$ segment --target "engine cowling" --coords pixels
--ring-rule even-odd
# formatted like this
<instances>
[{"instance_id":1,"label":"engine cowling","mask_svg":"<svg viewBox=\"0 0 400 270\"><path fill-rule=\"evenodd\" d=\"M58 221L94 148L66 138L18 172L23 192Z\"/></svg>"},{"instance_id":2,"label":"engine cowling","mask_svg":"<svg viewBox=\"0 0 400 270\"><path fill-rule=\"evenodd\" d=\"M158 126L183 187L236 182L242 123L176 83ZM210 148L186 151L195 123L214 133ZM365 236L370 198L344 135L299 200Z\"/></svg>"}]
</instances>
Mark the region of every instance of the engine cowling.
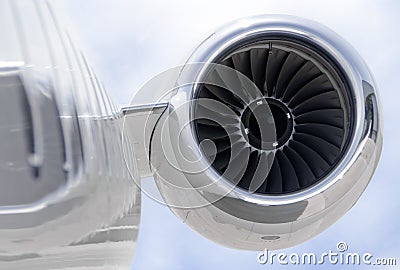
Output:
<instances>
[{"instance_id":1,"label":"engine cowling","mask_svg":"<svg viewBox=\"0 0 400 270\"><path fill-rule=\"evenodd\" d=\"M334 223L354 205L367 186L377 165L382 147L382 124L375 82L364 62L351 46L331 30L317 23L295 17L281 16L264 16L244 19L228 25L215 32L196 48L181 70L168 107L156 125L150 144L150 163L160 193L173 212L192 228L207 238L229 247L253 250L286 248L310 239Z\"/></svg>"}]
</instances>

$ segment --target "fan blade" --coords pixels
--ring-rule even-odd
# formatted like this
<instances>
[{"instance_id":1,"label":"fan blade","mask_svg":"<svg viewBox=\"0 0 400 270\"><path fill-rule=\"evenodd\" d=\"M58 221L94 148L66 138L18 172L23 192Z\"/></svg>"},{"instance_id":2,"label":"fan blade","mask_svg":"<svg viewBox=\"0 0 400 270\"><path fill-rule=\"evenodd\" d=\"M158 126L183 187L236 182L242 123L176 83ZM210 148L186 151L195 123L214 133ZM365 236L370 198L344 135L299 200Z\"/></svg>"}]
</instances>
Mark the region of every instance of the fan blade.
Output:
<instances>
[{"instance_id":1,"label":"fan blade","mask_svg":"<svg viewBox=\"0 0 400 270\"><path fill-rule=\"evenodd\" d=\"M319 154L309 147L299 142L293 140L289 144L289 146L295 150L303 159L307 161L307 164L309 164L310 168L313 172L314 176L315 174L318 178L323 175L324 172L328 170L330 166L329 165Z\"/></svg>"},{"instance_id":2,"label":"fan blade","mask_svg":"<svg viewBox=\"0 0 400 270\"><path fill-rule=\"evenodd\" d=\"M282 98L283 101L286 102L290 100L302 87L319 76L321 76L321 72L319 70L312 62L308 61L307 61L293 77L290 81L287 86L284 94Z\"/></svg>"},{"instance_id":3,"label":"fan blade","mask_svg":"<svg viewBox=\"0 0 400 270\"><path fill-rule=\"evenodd\" d=\"M256 87L252 84L250 80L236 70L225 68L217 67L215 71L211 73L211 77L213 81L222 81L225 86L226 90L240 99L242 103L247 104L253 99L259 95L259 92Z\"/></svg>"},{"instance_id":4,"label":"fan blade","mask_svg":"<svg viewBox=\"0 0 400 270\"><path fill-rule=\"evenodd\" d=\"M277 80L283 66L285 62L288 57L289 53L285 52L285 51L274 48L270 50L270 54L268 58L266 72L266 79L268 96L274 96L275 94Z\"/></svg>"},{"instance_id":5,"label":"fan blade","mask_svg":"<svg viewBox=\"0 0 400 270\"><path fill-rule=\"evenodd\" d=\"M218 127L208 125L204 125L200 123L197 123L197 130L199 135L199 139L201 140L208 139L215 139L228 138L228 135L227 130L221 127L216 128Z\"/></svg>"},{"instance_id":6,"label":"fan blade","mask_svg":"<svg viewBox=\"0 0 400 270\"><path fill-rule=\"evenodd\" d=\"M340 151L340 149L334 145L316 136L307 134L296 133L293 136L294 139L306 145L311 148L315 151L320 154L321 157L331 165L333 164L337 157Z\"/></svg>"},{"instance_id":7,"label":"fan blade","mask_svg":"<svg viewBox=\"0 0 400 270\"><path fill-rule=\"evenodd\" d=\"M323 110L318 110L310 112L305 113L296 117L295 118L295 122L299 124L312 123L326 124L329 125L340 128L343 128L344 124L344 120L343 111L340 109L325 109Z\"/></svg>"},{"instance_id":8,"label":"fan blade","mask_svg":"<svg viewBox=\"0 0 400 270\"><path fill-rule=\"evenodd\" d=\"M266 181L266 179L271 169L273 162L274 158L274 154L272 153L268 153L264 152L260 155L256 170L255 171L249 187L249 193L253 193L260 189L260 188Z\"/></svg>"},{"instance_id":9,"label":"fan blade","mask_svg":"<svg viewBox=\"0 0 400 270\"><path fill-rule=\"evenodd\" d=\"M299 104L312 97L322 93L328 92L333 90L333 86L332 85L325 74L320 74L320 75L313 77L302 86L298 88L297 88L296 92L294 92L292 97L289 101L288 104L290 108L294 108L295 107Z\"/></svg>"},{"instance_id":10,"label":"fan blade","mask_svg":"<svg viewBox=\"0 0 400 270\"><path fill-rule=\"evenodd\" d=\"M276 158L275 158L271 169L267 179L267 191L270 193L281 193L283 190L281 170L278 162Z\"/></svg>"},{"instance_id":11,"label":"fan blade","mask_svg":"<svg viewBox=\"0 0 400 270\"><path fill-rule=\"evenodd\" d=\"M216 110L212 110L208 108L203 106L202 104L198 104L197 109L197 113L196 118L199 119L212 119L212 121L216 122L220 125L233 125L238 124L239 121L237 116L235 115L237 114L229 115L223 114L220 112Z\"/></svg>"},{"instance_id":12,"label":"fan blade","mask_svg":"<svg viewBox=\"0 0 400 270\"><path fill-rule=\"evenodd\" d=\"M281 98L288 85L292 79L299 69L303 66L306 61L293 52L290 52L288 57L287 58L277 79L276 92L275 96L278 98Z\"/></svg>"},{"instance_id":13,"label":"fan blade","mask_svg":"<svg viewBox=\"0 0 400 270\"><path fill-rule=\"evenodd\" d=\"M219 153L218 153L212 165L214 168L222 174L224 173L225 169L228 165L229 164L230 156L231 151L223 151Z\"/></svg>"},{"instance_id":14,"label":"fan blade","mask_svg":"<svg viewBox=\"0 0 400 270\"><path fill-rule=\"evenodd\" d=\"M307 112L324 109L340 109L341 107L340 100L338 94L334 91L329 91L331 92L327 92L320 94L319 94L308 99L294 108L294 110L292 111L294 115L298 115L303 114Z\"/></svg>"},{"instance_id":15,"label":"fan blade","mask_svg":"<svg viewBox=\"0 0 400 270\"><path fill-rule=\"evenodd\" d=\"M249 163L245 173L242 178L239 184L242 188L247 189L249 189L249 187L251 183L258 166L259 166L260 162L260 155L258 151L253 151L250 155L249 159Z\"/></svg>"},{"instance_id":16,"label":"fan blade","mask_svg":"<svg viewBox=\"0 0 400 270\"><path fill-rule=\"evenodd\" d=\"M283 180L283 190L286 192L290 192L296 190L300 187L298 178L294 169L291 163L284 153L281 151L277 151L276 156L277 159L280 167Z\"/></svg>"},{"instance_id":17,"label":"fan blade","mask_svg":"<svg viewBox=\"0 0 400 270\"><path fill-rule=\"evenodd\" d=\"M233 93L228 90L216 85L207 84L205 87L207 90L215 96L222 102L226 104L228 104L236 108L240 108L239 109L243 108L243 106L233 94Z\"/></svg>"},{"instance_id":18,"label":"fan blade","mask_svg":"<svg viewBox=\"0 0 400 270\"><path fill-rule=\"evenodd\" d=\"M230 160L228 165L223 175L226 179L228 179L234 184L238 184L238 183L243 176L249 163L250 148L244 148L242 147L239 153Z\"/></svg>"},{"instance_id":19,"label":"fan blade","mask_svg":"<svg viewBox=\"0 0 400 270\"><path fill-rule=\"evenodd\" d=\"M250 52L251 67L252 75L254 82L257 86L262 94L263 93L266 87L265 84L265 79L266 67L268 59L268 52L264 49L252 49Z\"/></svg>"},{"instance_id":20,"label":"fan blade","mask_svg":"<svg viewBox=\"0 0 400 270\"><path fill-rule=\"evenodd\" d=\"M329 125L324 124L312 123L304 123L306 124L301 124L296 126L295 128L296 132L302 133L306 133L311 135L318 136L322 138L340 148L341 148L342 143L344 134L344 130L340 128Z\"/></svg>"},{"instance_id":21,"label":"fan blade","mask_svg":"<svg viewBox=\"0 0 400 270\"><path fill-rule=\"evenodd\" d=\"M301 187L304 187L314 182L316 178L308 163L294 150L293 149L286 146L285 146L283 150L283 151L288 158L291 162L295 170Z\"/></svg>"},{"instance_id":22,"label":"fan blade","mask_svg":"<svg viewBox=\"0 0 400 270\"><path fill-rule=\"evenodd\" d=\"M253 80L252 74L251 72L250 53L249 51L245 51L245 52L238 53L232 56L232 60L234 65L234 68L239 72L246 76L249 80Z\"/></svg>"}]
</instances>

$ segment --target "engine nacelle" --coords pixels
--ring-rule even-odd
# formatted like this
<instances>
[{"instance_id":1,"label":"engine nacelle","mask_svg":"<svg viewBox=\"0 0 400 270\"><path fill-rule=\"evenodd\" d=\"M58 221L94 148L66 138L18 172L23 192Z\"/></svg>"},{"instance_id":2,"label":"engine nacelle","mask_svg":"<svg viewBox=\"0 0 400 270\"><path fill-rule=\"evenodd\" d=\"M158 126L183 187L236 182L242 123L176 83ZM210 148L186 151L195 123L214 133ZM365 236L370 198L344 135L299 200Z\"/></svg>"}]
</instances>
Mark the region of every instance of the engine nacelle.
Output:
<instances>
[{"instance_id":1,"label":"engine nacelle","mask_svg":"<svg viewBox=\"0 0 400 270\"><path fill-rule=\"evenodd\" d=\"M169 104L155 127L150 144L150 164L161 195L173 212L192 228L207 238L228 247L253 250L286 248L303 242L317 235L335 222L353 206L366 188L377 165L382 147L382 124L375 82L364 62L351 46L330 29L314 22L288 16L263 16L240 20L217 31L197 47L181 70Z\"/></svg>"}]
</instances>

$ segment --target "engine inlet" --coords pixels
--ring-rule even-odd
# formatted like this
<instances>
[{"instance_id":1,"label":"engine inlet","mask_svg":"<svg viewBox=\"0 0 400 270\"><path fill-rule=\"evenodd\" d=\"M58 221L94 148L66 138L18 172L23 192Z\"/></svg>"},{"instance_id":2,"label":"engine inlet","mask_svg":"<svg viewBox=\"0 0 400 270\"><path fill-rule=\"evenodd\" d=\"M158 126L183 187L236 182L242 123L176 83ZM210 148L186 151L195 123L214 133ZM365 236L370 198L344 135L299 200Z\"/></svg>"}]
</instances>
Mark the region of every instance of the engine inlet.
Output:
<instances>
[{"instance_id":1,"label":"engine inlet","mask_svg":"<svg viewBox=\"0 0 400 270\"><path fill-rule=\"evenodd\" d=\"M259 97L245 101L241 96L230 89L228 85L224 87L206 84L201 85L197 91L196 99L206 98L214 100L230 107L235 113L228 117L226 121L218 124L210 120L194 121L198 142L207 139L213 141L217 148L217 155L209 158L213 168L221 175L229 175L226 179L241 189L252 192L249 188L253 180L259 184L255 193L267 195L281 195L302 190L320 181L335 168L345 151L350 136L351 124L351 116L350 95L340 69L328 58L310 44L298 42L281 37L276 39L260 40L251 44L241 44L224 55L216 63L230 68L244 75L258 87ZM238 170L237 177L226 172L228 165L233 162L244 168ZM215 110L208 114L213 118L221 119L222 111ZM194 113L203 114L204 107L198 105ZM256 173L264 167L265 174ZM234 121L237 128L232 128ZM223 74L219 74L223 81ZM237 137L236 130L240 131ZM247 162L246 166L240 165Z\"/></svg>"}]
</instances>

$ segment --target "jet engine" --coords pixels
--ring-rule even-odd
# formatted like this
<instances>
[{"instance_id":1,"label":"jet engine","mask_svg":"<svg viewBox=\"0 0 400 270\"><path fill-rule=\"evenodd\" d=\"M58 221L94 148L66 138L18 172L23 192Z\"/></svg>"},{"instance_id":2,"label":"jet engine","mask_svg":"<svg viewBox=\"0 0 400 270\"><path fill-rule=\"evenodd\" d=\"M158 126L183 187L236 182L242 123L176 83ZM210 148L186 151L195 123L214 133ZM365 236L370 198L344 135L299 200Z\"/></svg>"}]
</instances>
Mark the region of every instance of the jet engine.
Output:
<instances>
[{"instance_id":1,"label":"jet engine","mask_svg":"<svg viewBox=\"0 0 400 270\"><path fill-rule=\"evenodd\" d=\"M6 42L0 43L0 101L3 114L0 118L0 245L0 269L44 269L128 267L135 247L139 226L142 190L146 192L142 178L152 175L164 201L181 220L206 238L231 248L253 250L288 248L308 240L332 225L354 205L367 186L378 163L382 147L382 119L376 85L372 75L361 58L350 45L328 28L314 22L290 16L265 16L242 19L222 27L198 46L183 65L156 76L140 89L131 106L121 110L114 105L84 57L61 26L48 2L30 1L0 1L0 19Z\"/></svg>"},{"instance_id":2,"label":"jet engine","mask_svg":"<svg viewBox=\"0 0 400 270\"><path fill-rule=\"evenodd\" d=\"M263 16L243 19L222 28L211 35L197 47L179 71L164 111L156 123L152 122L146 128L152 130L148 151L150 166L161 195L176 216L200 234L213 241L232 248L254 250L287 248L305 241L320 233L334 223L354 205L367 186L377 165L382 147L382 124L376 85L371 73L355 50L333 31L317 23L295 17L279 16Z\"/></svg>"}]
</instances>

